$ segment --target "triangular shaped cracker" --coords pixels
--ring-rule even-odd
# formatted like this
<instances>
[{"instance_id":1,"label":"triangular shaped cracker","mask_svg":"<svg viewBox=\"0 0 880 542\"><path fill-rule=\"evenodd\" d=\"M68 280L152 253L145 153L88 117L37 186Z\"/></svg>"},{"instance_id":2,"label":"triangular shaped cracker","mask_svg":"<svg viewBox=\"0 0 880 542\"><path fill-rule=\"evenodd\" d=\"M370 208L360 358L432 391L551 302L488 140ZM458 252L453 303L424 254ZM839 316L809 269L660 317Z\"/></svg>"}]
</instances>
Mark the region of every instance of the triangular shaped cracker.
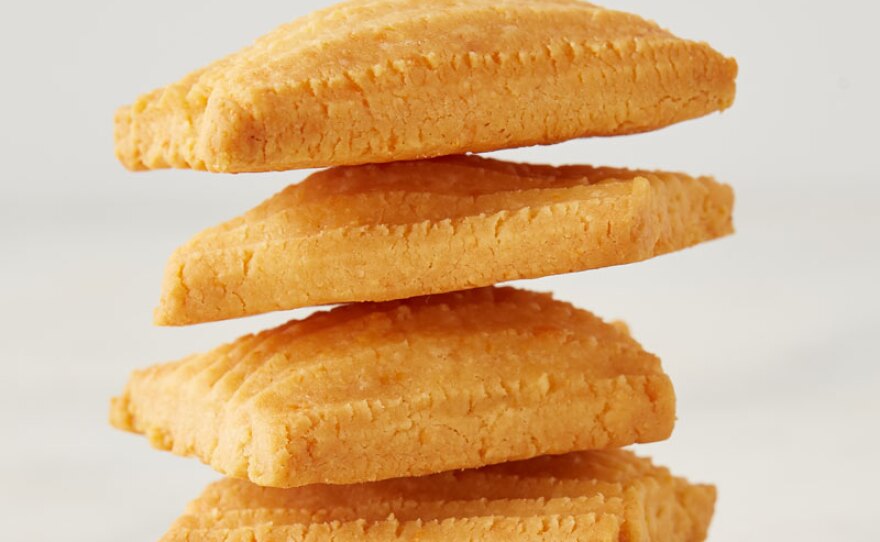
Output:
<instances>
[{"instance_id":1,"label":"triangular shaped cracker","mask_svg":"<svg viewBox=\"0 0 880 542\"><path fill-rule=\"evenodd\" d=\"M350 483L433 473L569 451L616 447L668 438L674 423L674 392L657 359L616 327L547 295L506 288L489 288L380 304L360 304L344 306L241 339L208 352L134 373L123 395L113 401L111 420L116 427L145 434L154 446L201 459L221 472L267 486L290 487L314 483Z\"/></svg>"},{"instance_id":2,"label":"triangular shaped cracker","mask_svg":"<svg viewBox=\"0 0 880 542\"><path fill-rule=\"evenodd\" d=\"M705 44L684 40L639 17L574 0L357 0L330 7L276 29L251 45L119 110L116 119L116 153L131 170L176 167L225 172L262 171L382 162L550 143L591 135L615 135L646 131L729 107L735 96L736 63Z\"/></svg>"},{"instance_id":3,"label":"triangular shaped cracker","mask_svg":"<svg viewBox=\"0 0 880 542\"><path fill-rule=\"evenodd\" d=\"M331 169L317 173L298 185L293 185L241 217L202 232L175 252L167 265L156 322L165 325L191 324L306 306L357 301L382 301L490 285L505 281L629 263L688 247L732 232L733 190L708 178L692 178L682 174L577 166L559 168L500 162L470 155L429 160Z\"/></svg>"},{"instance_id":4,"label":"triangular shaped cracker","mask_svg":"<svg viewBox=\"0 0 880 542\"><path fill-rule=\"evenodd\" d=\"M261 488L245 481L226 479L210 485L200 497L191 503L165 536L163 542L205 542L217 540L247 540L296 542L308 540L361 541L447 541L472 540L505 542L548 541L613 542L700 542L705 539L714 508L715 490L713 486L692 484L647 461L622 450L549 456L473 470L347 486L316 485L292 489Z\"/></svg>"}]
</instances>

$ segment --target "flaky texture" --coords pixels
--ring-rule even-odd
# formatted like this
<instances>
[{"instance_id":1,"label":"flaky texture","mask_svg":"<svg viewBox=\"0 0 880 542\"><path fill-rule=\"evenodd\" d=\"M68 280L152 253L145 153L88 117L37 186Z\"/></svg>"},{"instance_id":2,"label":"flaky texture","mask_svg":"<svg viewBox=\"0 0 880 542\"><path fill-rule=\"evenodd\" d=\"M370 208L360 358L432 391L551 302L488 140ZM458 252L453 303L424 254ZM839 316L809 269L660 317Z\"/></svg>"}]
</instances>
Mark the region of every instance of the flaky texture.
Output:
<instances>
[{"instance_id":1,"label":"flaky texture","mask_svg":"<svg viewBox=\"0 0 880 542\"><path fill-rule=\"evenodd\" d=\"M182 455L198 457L222 473L272 487L291 487L314 483L350 483L426 474L578 450L610 448L668 438L674 425L674 391L658 360L618 328L546 295L506 288L488 288L389 303L349 305L244 338L204 354L134 372L122 396L112 401L111 422L120 428L145 434L154 446Z\"/></svg>"},{"instance_id":2,"label":"flaky texture","mask_svg":"<svg viewBox=\"0 0 880 542\"><path fill-rule=\"evenodd\" d=\"M186 76L181 81L145 95L117 112L115 123L116 154L125 166L134 170L172 167L241 172L384 162L556 142L584 136L624 134L651 130L728 107L734 100L737 65L705 44L684 40L634 15L609 10L574 0L354 0L325 9L285 25L257 40L253 45Z\"/></svg>"},{"instance_id":3,"label":"flaky texture","mask_svg":"<svg viewBox=\"0 0 880 542\"><path fill-rule=\"evenodd\" d=\"M530 278L639 261L732 233L733 190L708 178L694 178L681 174L579 166L555 167L508 163L472 156L456 156L431 160L330 169L313 175L301 184L293 185L241 217L202 232L174 253L167 266L155 322L164 325L191 324L306 306L358 301L382 301L490 285L514 279Z\"/></svg>"},{"instance_id":4,"label":"flaky texture","mask_svg":"<svg viewBox=\"0 0 880 542\"><path fill-rule=\"evenodd\" d=\"M163 538L163 542L216 542L237 540L257 542L338 541L458 541L703 542L714 511L715 487L692 484L625 451L615 450L553 456L473 470L347 486L316 485L293 489L261 488L245 481L226 479L209 486Z\"/></svg>"}]
</instances>

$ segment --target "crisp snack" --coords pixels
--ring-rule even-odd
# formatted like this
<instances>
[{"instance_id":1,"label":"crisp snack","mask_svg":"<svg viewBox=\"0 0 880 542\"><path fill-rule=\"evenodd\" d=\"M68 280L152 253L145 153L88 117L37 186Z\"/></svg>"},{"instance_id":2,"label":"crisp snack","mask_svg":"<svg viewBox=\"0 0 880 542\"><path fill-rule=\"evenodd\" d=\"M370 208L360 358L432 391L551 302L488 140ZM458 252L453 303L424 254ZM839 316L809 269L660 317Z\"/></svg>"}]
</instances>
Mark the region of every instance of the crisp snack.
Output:
<instances>
[{"instance_id":1,"label":"crisp snack","mask_svg":"<svg viewBox=\"0 0 880 542\"><path fill-rule=\"evenodd\" d=\"M205 354L135 372L121 397L112 400L111 422L120 428L145 434L154 446L182 455L195 455L221 472L266 486L291 487L314 483L350 483L426 474L570 451L616 447L668 438L674 425L674 391L657 358L617 328L548 295L506 288L489 288L387 303L347 305L244 338Z\"/></svg>"},{"instance_id":2,"label":"crisp snack","mask_svg":"<svg viewBox=\"0 0 880 542\"><path fill-rule=\"evenodd\" d=\"M262 542L293 542L310 540L359 541L479 541L696 542L704 541L714 508L715 487L707 485L694 485L626 451L614 450L543 457L473 470L347 486L316 485L292 489L261 488L245 481L226 479L210 485L163 538L163 542L201 542L231 540Z\"/></svg>"},{"instance_id":3,"label":"crisp snack","mask_svg":"<svg viewBox=\"0 0 880 542\"><path fill-rule=\"evenodd\" d=\"M191 324L306 306L359 301L382 301L490 285L506 281L635 262L732 233L733 190L708 178L692 178L682 174L573 166L556 168L503 162L472 156L457 156L431 160L332 169L316 173L302 183L291 186L239 218L202 232L174 253L166 268L160 304L154 317L159 325Z\"/></svg>"},{"instance_id":4,"label":"crisp snack","mask_svg":"<svg viewBox=\"0 0 880 542\"><path fill-rule=\"evenodd\" d=\"M189 75L178 82L145 95L117 112L115 123L116 155L131 170L174 167L226 172L246 172L384 162L556 142L586 136L644 132L727 108L734 100L737 65L705 44L684 40L639 17L572 0L354 0L325 9L278 28L246 48Z\"/></svg>"}]
</instances>

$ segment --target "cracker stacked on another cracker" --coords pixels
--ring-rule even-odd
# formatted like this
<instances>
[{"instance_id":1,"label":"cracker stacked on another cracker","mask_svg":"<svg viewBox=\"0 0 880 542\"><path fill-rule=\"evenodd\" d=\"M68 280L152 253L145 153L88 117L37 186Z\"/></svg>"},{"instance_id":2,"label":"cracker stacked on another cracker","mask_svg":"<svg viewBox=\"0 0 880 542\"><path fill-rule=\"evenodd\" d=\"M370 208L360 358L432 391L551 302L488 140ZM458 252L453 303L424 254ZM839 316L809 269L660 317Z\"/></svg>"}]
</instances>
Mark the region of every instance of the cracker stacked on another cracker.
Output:
<instances>
[{"instance_id":1,"label":"cracker stacked on another cracker","mask_svg":"<svg viewBox=\"0 0 880 542\"><path fill-rule=\"evenodd\" d=\"M573 0L353 0L284 25L248 47L120 109L116 121L117 156L130 169L186 167L222 173L329 166L237 218L204 231L174 253L166 269L156 323L186 325L314 305L345 304L174 362L136 371L110 409L113 426L146 435L154 447L197 458L231 477L209 487L165 536L166 541L471 540L701 541L705 538L714 505L714 487L691 484L618 448L669 438L675 419L675 393L658 360L631 338L627 329L543 294L493 286L500 282L637 262L732 233L733 191L710 178L674 173L579 166L551 167L502 162L464 153L650 130L726 108L734 98L736 63L705 45L681 39L640 18Z\"/></svg>"}]
</instances>

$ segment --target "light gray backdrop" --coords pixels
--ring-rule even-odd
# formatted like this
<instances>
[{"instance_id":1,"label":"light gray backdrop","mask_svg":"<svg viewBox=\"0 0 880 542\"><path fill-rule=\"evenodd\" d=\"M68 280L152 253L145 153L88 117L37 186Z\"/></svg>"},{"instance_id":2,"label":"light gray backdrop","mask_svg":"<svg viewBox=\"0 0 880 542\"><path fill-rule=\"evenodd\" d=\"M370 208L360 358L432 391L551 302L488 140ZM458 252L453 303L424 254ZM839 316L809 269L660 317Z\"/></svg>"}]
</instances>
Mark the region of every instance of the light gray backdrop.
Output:
<instances>
[{"instance_id":1,"label":"light gray backdrop","mask_svg":"<svg viewBox=\"0 0 880 542\"><path fill-rule=\"evenodd\" d=\"M643 13L683 36L707 40L740 61L739 93L733 110L650 134L502 152L503 157L554 163L589 163L663 168L713 174L737 188L737 236L642 264L531 281L528 287L551 291L607 318L626 318L640 342L662 357L679 393L679 421L673 439L642 450L692 479L717 483L721 493L711 540L877 541L877 426L880 349L878 345L878 172L880 97L876 4L852 0L809 2L608 0L611 7ZM215 474L197 462L151 451L144 439L111 430L106 423L108 398L121 389L131 369L196 351L290 318L287 313L182 329L159 329L150 325L162 269L171 250L199 230L240 213L307 172L232 176L176 171L130 174L112 157L111 122L113 110L142 92L167 83L324 2L110 1L6 3L0 10L2 190L0 194L0 435L0 529L7 540L148 541L157 539L185 505Z\"/></svg>"}]
</instances>

